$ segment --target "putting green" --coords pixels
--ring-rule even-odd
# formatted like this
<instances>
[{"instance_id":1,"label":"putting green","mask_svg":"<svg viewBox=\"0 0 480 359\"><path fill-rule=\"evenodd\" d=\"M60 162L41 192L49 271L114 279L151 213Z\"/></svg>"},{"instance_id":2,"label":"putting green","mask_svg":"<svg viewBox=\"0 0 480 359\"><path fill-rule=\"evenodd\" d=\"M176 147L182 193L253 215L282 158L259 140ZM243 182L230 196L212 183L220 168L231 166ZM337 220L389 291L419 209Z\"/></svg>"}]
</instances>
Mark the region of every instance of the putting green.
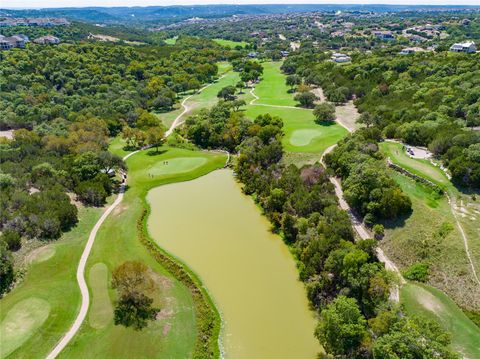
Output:
<instances>
[{"instance_id":1,"label":"putting green","mask_svg":"<svg viewBox=\"0 0 480 359\"><path fill-rule=\"evenodd\" d=\"M304 129L300 130L297 130L293 131L289 139L290 144L294 146L299 147L306 146L310 144L314 138L320 137L324 134L323 133L320 129Z\"/></svg>"},{"instance_id":2,"label":"putting green","mask_svg":"<svg viewBox=\"0 0 480 359\"><path fill-rule=\"evenodd\" d=\"M1 342L0 357L4 358L14 351L31 337L35 332L45 321L48 318L50 310L50 305L46 300L34 297L23 300L10 309L5 318L0 324L0 336Z\"/></svg>"},{"instance_id":3,"label":"putting green","mask_svg":"<svg viewBox=\"0 0 480 359\"><path fill-rule=\"evenodd\" d=\"M208 159L201 157L178 157L180 158L169 159L164 161L160 161L156 163L148 169L148 174L155 176L160 175L173 174L189 172L200 167L206 163Z\"/></svg>"},{"instance_id":4,"label":"putting green","mask_svg":"<svg viewBox=\"0 0 480 359\"><path fill-rule=\"evenodd\" d=\"M107 266L103 263L97 263L90 268L89 277L89 281L92 291L92 305L89 314L89 322L90 326L96 329L104 329L113 318L113 310L108 291L108 271Z\"/></svg>"}]
</instances>

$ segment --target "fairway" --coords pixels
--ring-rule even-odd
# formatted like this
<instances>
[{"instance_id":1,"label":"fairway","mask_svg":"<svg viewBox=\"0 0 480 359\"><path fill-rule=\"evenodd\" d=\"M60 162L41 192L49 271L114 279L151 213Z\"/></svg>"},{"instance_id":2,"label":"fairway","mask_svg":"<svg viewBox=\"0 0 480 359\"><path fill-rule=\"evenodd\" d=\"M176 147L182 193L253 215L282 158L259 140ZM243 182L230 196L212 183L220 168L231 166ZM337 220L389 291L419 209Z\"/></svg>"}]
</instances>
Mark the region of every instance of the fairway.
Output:
<instances>
[{"instance_id":1,"label":"fairway","mask_svg":"<svg viewBox=\"0 0 480 359\"><path fill-rule=\"evenodd\" d=\"M397 164L411 172L429 180L442 187L448 186L452 186L451 183L444 172L440 168L433 165L429 160L412 158L408 156L403 148L404 146L400 143L386 141L379 144L382 152L392 160L396 164Z\"/></svg>"},{"instance_id":2,"label":"fairway","mask_svg":"<svg viewBox=\"0 0 480 359\"><path fill-rule=\"evenodd\" d=\"M308 145L312 142L313 139L321 137L323 133L320 129L305 129L303 130L296 130L292 132L289 140L291 145L298 147L300 147Z\"/></svg>"},{"instance_id":3,"label":"fairway","mask_svg":"<svg viewBox=\"0 0 480 359\"><path fill-rule=\"evenodd\" d=\"M224 63L218 63L219 69L219 73L223 76L201 91L194 94L185 102L185 106L189 108L188 112L184 114L182 120L185 120L188 116L193 114L203 108L209 108L215 105L218 101L217 94L223 87L230 86L235 86L239 79L239 74L235 72L231 71L231 66ZM156 113L156 115L167 127L171 126L177 116L183 112L183 107L181 107L172 111L163 113Z\"/></svg>"},{"instance_id":4,"label":"fairway","mask_svg":"<svg viewBox=\"0 0 480 359\"><path fill-rule=\"evenodd\" d=\"M173 36L175 37L169 38L164 40L165 43L169 45L175 45L176 42L178 38L178 36Z\"/></svg>"},{"instance_id":5,"label":"fairway","mask_svg":"<svg viewBox=\"0 0 480 359\"><path fill-rule=\"evenodd\" d=\"M108 267L103 263L97 263L90 268L89 278L89 282L92 288L92 299L91 308L88 319L90 326L96 329L102 329L113 319L113 309L108 290L109 285L108 280Z\"/></svg>"},{"instance_id":6,"label":"fairway","mask_svg":"<svg viewBox=\"0 0 480 359\"><path fill-rule=\"evenodd\" d=\"M264 69L261 81L255 87L255 93L260 99L255 101L256 104L263 104L285 106L296 106L297 102L293 99L293 95L288 92L289 88L285 82L286 76L282 73L280 69L282 62L264 62L262 65Z\"/></svg>"},{"instance_id":7,"label":"fairway","mask_svg":"<svg viewBox=\"0 0 480 359\"><path fill-rule=\"evenodd\" d=\"M338 124L326 125L319 125L314 122L314 117L311 110L303 109L280 108L250 105L252 106L247 106L246 112L246 116L253 119L262 114L268 114L282 118L284 125L284 133L283 144L286 151L295 152L299 152L318 153L319 157L324 150L337 142L348 134L347 130Z\"/></svg>"},{"instance_id":8,"label":"fairway","mask_svg":"<svg viewBox=\"0 0 480 359\"><path fill-rule=\"evenodd\" d=\"M480 358L480 330L461 310L450 298L440 291L432 287L420 284L408 283L401 288L401 302L410 314L424 315L438 321L444 329L450 332L452 336L452 345L456 351L462 353L469 358Z\"/></svg>"},{"instance_id":9,"label":"fairway","mask_svg":"<svg viewBox=\"0 0 480 359\"><path fill-rule=\"evenodd\" d=\"M31 337L35 332L45 321L48 317L50 310L50 306L47 300L34 297L23 300L18 303L9 310L6 316L0 324L0 332L1 346L0 357L5 358L16 349Z\"/></svg>"},{"instance_id":10,"label":"fairway","mask_svg":"<svg viewBox=\"0 0 480 359\"><path fill-rule=\"evenodd\" d=\"M247 42L241 41L235 41L217 38L212 40L222 46L228 47L233 49L234 48L238 46L242 47L244 49L247 44Z\"/></svg>"},{"instance_id":11,"label":"fairway","mask_svg":"<svg viewBox=\"0 0 480 359\"><path fill-rule=\"evenodd\" d=\"M55 252L55 247L51 246L45 246L34 250L27 256L26 261L29 264L43 262L49 259L54 256Z\"/></svg>"},{"instance_id":12,"label":"fairway","mask_svg":"<svg viewBox=\"0 0 480 359\"><path fill-rule=\"evenodd\" d=\"M191 171L203 165L207 162L207 159L202 157L183 157L175 158L167 161L163 161L155 164L149 167L147 171L149 175L156 176L166 174L183 173Z\"/></svg>"}]
</instances>

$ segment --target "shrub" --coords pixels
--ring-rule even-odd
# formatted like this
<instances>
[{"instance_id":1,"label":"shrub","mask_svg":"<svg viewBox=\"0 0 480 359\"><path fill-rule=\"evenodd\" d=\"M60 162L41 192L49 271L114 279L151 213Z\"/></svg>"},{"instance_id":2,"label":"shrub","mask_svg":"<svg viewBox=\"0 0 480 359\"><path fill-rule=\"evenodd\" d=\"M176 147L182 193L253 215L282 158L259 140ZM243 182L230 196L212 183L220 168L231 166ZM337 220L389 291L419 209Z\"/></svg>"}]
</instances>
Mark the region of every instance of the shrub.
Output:
<instances>
[{"instance_id":1,"label":"shrub","mask_svg":"<svg viewBox=\"0 0 480 359\"><path fill-rule=\"evenodd\" d=\"M404 277L410 280L418 281L420 282L424 282L428 279L429 269L429 265L425 263L416 263L407 268L402 272Z\"/></svg>"}]
</instances>

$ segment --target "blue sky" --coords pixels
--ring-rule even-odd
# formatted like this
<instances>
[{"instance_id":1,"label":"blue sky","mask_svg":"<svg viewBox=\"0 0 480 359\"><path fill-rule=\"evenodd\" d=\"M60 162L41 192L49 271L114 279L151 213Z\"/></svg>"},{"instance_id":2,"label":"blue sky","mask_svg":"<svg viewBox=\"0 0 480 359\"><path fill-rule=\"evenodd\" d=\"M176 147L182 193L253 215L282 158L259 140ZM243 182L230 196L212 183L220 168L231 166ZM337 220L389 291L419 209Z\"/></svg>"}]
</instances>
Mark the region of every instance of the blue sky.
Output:
<instances>
[{"instance_id":1,"label":"blue sky","mask_svg":"<svg viewBox=\"0 0 480 359\"><path fill-rule=\"evenodd\" d=\"M264 4L268 3L272 4L301 3L331 4L333 3L356 4L412 4L417 5L421 4L442 5L480 5L480 0L363 0L359 1L355 0L289 0L285 1L279 0L207 0L67 0L0 0L0 7L9 8L34 8L57 7L74 7L97 6L150 6L173 5L183 5L222 4L228 3L239 4Z\"/></svg>"}]
</instances>

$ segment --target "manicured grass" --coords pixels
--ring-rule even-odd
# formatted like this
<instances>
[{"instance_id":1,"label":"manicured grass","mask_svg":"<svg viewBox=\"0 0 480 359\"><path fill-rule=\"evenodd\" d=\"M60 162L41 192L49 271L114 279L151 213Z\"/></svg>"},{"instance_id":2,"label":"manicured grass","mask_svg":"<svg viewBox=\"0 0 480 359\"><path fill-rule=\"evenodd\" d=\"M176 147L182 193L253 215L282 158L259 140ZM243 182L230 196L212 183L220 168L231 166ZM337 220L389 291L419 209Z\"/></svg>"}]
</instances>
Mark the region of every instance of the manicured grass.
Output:
<instances>
[{"instance_id":1,"label":"manicured grass","mask_svg":"<svg viewBox=\"0 0 480 359\"><path fill-rule=\"evenodd\" d=\"M0 324L0 335L1 343L0 356L3 358L7 356L29 339L48 318L50 310L50 305L48 301L35 297L30 297L32 298L25 299L16 304L8 311L6 316Z\"/></svg>"},{"instance_id":2,"label":"manicured grass","mask_svg":"<svg viewBox=\"0 0 480 359\"><path fill-rule=\"evenodd\" d=\"M203 165L207 162L207 159L203 157L181 157L166 161L158 162L152 165L147 169L148 175L154 176L168 174L172 174L189 172Z\"/></svg>"},{"instance_id":3,"label":"manicured grass","mask_svg":"<svg viewBox=\"0 0 480 359\"><path fill-rule=\"evenodd\" d=\"M480 330L461 310L451 299L442 292L430 286L419 284L409 283L401 287L401 301L408 313L425 316L435 320L446 330L452 334L452 345L455 350L469 358L480 358Z\"/></svg>"},{"instance_id":4,"label":"manicured grass","mask_svg":"<svg viewBox=\"0 0 480 359\"><path fill-rule=\"evenodd\" d=\"M348 133L344 128L337 124L327 125L319 125L314 122L314 117L311 110L302 109L277 108L261 106L247 106L246 115L253 119L261 114L269 114L278 116L284 120L284 131L285 135L283 139L283 144L286 151L291 152L301 152L318 153L318 160L323 151L330 146L336 143Z\"/></svg>"},{"instance_id":5,"label":"manicured grass","mask_svg":"<svg viewBox=\"0 0 480 359\"><path fill-rule=\"evenodd\" d=\"M1 300L0 320L2 329L0 333L2 352L1 358L7 357L6 351L11 352L10 358L44 358L69 328L72 324L80 305L80 293L76 279L76 271L78 262L89 234L102 212L102 208L82 208L79 212L79 223L71 231L64 234L60 240L48 244L46 257L42 254L43 250L36 250L37 255L33 255L24 280ZM21 326L26 325L23 331L18 331L18 335L10 336L5 334L3 326L21 319ZM40 320L45 311L47 307L47 320ZM29 313L27 318L21 317L22 313Z\"/></svg>"},{"instance_id":6,"label":"manicured grass","mask_svg":"<svg viewBox=\"0 0 480 359\"><path fill-rule=\"evenodd\" d=\"M261 64L264 68L262 79L259 84L255 88L255 93L260 99L254 103L263 104L287 106L294 106L298 104L293 98L293 94L288 93L289 88L285 83L286 76L282 73L280 69L282 62L265 62Z\"/></svg>"},{"instance_id":7,"label":"manicured grass","mask_svg":"<svg viewBox=\"0 0 480 359\"><path fill-rule=\"evenodd\" d=\"M174 37L166 39L165 42L166 44L171 45L175 45L178 38L178 36L174 36Z\"/></svg>"},{"instance_id":8,"label":"manicured grass","mask_svg":"<svg viewBox=\"0 0 480 359\"><path fill-rule=\"evenodd\" d=\"M241 41L240 42L236 41L229 40L217 38L218 39L213 39L213 41L219 44L219 45L231 48L236 48L234 47L241 46L243 49L247 44L247 42Z\"/></svg>"},{"instance_id":9,"label":"manicured grass","mask_svg":"<svg viewBox=\"0 0 480 359\"><path fill-rule=\"evenodd\" d=\"M452 186L451 183L444 172L440 168L435 166L427 159L418 159L409 157L404 149L402 149L402 144L387 141L380 143L380 149L386 155L396 164L397 164L411 172L429 180L441 187Z\"/></svg>"},{"instance_id":10,"label":"manicured grass","mask_svg":"<svg viewBox=\"0 0 480 359\"><path fill-rule=\"evenodd\" d=\"M464 307L472 309L479 306L480 289L472 277L460 233L456 225L446 197L438 195L431 189L412 180L407 177L391 170L390 175L409 196L412 201L412 213L395 221L385 223L386 229L386 234L380 245L386 253L397 265L401 270L415 263L422 262L429 264L430 268L429 284L442 290L454 299L456 303ZM450 228L441 235L442 230L446 225Z\"/></svg>"},{"instance_id":11,"label":"manicured grass","mask_svg":"<svg viewBox=\"0 0 480 359\"><path fill-rule=\"evenodd\" d=\"M119 156L123 158L126 155L132 151L127 151L123 148L127 145L126 144L125 140L120 135L110 140L109 149L110 152Z\"/></svg>"},{"instance_id":12,"label":"manicured grass","mask_svg":"<svg viewBox=\"0 0 480 359\"><path fill-rule=\"evenodd\" d=\"M96 329L102 329L113 319L113 312L112 303L109 296L108 290L109 286L108 269L104 263L97 263L91 267L89 274L89 282L92 286L92 298L91 309L89 313L89 322L92 327Z\"/></svg>"},{"instance_id":13,"label":"manicured grass","mask_svg":"<svg viewBox=\"0 0 480 359\"><path fill-rule=\"evenodd\" d=\"M144 198L149 189L163 184L196 178L224 165L226 156L217 154L162 147L158 155L154 149L140 152L128 159L128 189L122 202L105 222L99 231L87 265L86 272L95 274L89 276L88 283L92 299L101 298L103 304L91 307L88 316L77 335L65 350L63 357L79 358L86 353L91 357L122 358L191 358L196 339L196 315L190 291L161 266L138 240L137 221L143 213L145 203ZM159 288L150 294L154 300L154 304L164 310L160 318L141 331L115 326L111 317L103 328L98 328L98 314L106 323L105 310L108 305L105 293L105 276L95 273L98 263L104 263L110 278L112 269L128 260L139 260L146 264L156 275ZM152 169L165 161L169 161L170 170L166 173L150 173ZM108 282L108 295L111 305L115 302L115 294ZM191 159L188 171L184 159ZM202 164L197 163L199 158L203 160ZM175 161L178 157L183 161Z\"/></svg>"}]
</instances>

